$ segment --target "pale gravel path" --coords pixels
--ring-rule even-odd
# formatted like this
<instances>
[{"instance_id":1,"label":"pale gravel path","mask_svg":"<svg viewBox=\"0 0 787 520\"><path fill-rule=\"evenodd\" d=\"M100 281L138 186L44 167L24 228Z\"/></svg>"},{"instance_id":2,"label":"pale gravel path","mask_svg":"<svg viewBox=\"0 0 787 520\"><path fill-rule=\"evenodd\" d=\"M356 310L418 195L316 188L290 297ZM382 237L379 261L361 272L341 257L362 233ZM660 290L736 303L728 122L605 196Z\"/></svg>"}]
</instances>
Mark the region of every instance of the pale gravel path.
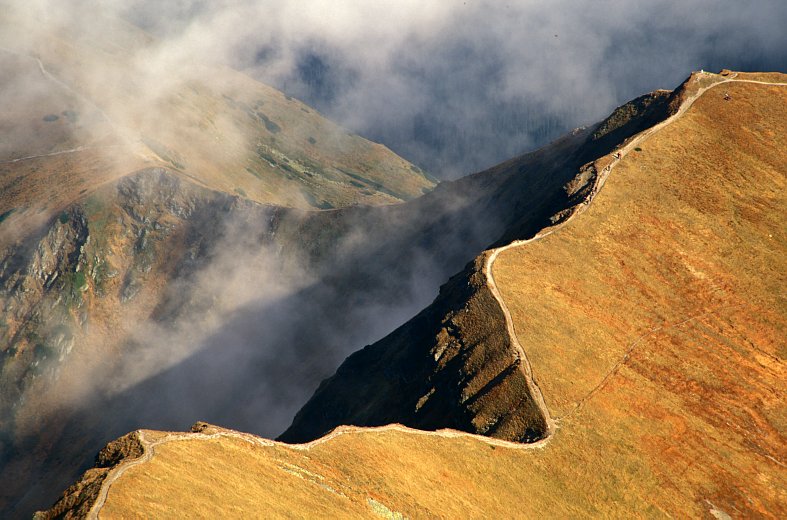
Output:
<instances>
[{"instance_id":1,"label":"pale gravel path","mask_svg":"<svg viewBox=\"0 0 787 520\"><path fill-rule=\"evenodd\" d=\"M0 46L0 51L20 57L34 60L41 75L50 82L54 83L73 95L83 104L90 107L98 113L104 120L126 144L137 156L145 158L145 155L139 151L140 143L139 139L133 137L133 132L121 126L111 119L103 109L76 89L53 74L47 69L42 61L38 56L22 53L6 47ZM103 148L101 147L95 147L82 146L75 148L61 151L48 154L36 155L3 162L1 164L7 164L35 158L44 157L77 152L88 149ZM115 146L107 146L106 149Z\"/></svg>"},{"instance_id":2,"label":"pale gravel path","mask_svg":"<svg viewBox=\"0 0 787 520\"><path fill-rule=\"evenodd\" d=\"M505 316L508 334L522 361L523 371L532 395L547 423L547 439L554 431L557 422L552 417L533 375L532 368L522 347L518 340L511 316L494 279L493 264L501 252L512 248L522 246L542 238L565 226L578 215L584 212L604 185L611 171L628 153L646 140L652 135L681 117L706 91L731 82L760 84L775 86L787 86L785 83L740 79L735 79L737 74L700 89L693 95L683 101L676 113L661 122L631 138L624 146L613 153L611 163L602 169L601 173L597 174L596 181L587 199L575 206L576 210L564 221L558 225L540 233L527 240L516 240L505 246L490 250L485 265L485 271L490 290L500 306ZM603 378L601 382L586 396L579 401L577 405L568 415L572 414L591 397L597 393L620 368L643 339L664 327L660 327L642 335L630 344L624 355ZM697 317L694 317L670 327L678 326ZM621 154L616 159L614 153Z\"/></svg>"},{"instance_id":3,"label":"pale gravel path","mask_svg":"<svg viewBox=\"0 0 787 520\"><path fill-rule=\"evenodd\" d=\"M198 433L170 433L155 441L147 439L143 430L138 430L139 439L143 446L143 454L138 458L122 462L110 471L102 484L99 496L86 517L91 520L96 519L105 503L111 486L129 469L149 461L153 457L157 446L170 442L190 440L206 440L224 437L237 438L258 446L267 447L278 446L295 450L309 450L342 435L361 433L366 434L393 431L411 434L445 438L463 438L472 439L489 445L518 450L543 449L549 441L557 426L546 405L542 394L532 374L532 368L522 347L517 338L510 312L502 297L494 279L493 264L500 253L511 248L522 246L544 237L565 226L575 217L584 212L605 183L613 167L634 148L654 133L682 116L700 96L709 90L725 83L740 82L779 86L787 86L783 83L737 79L733 76L702 89L684 101L676 113L653 127L640 133L619 149L620 159L615 159L596 176L595 183L587 200L577 205L573 213L562 223L527 240L516 240L505 246L488 251L484 269L490 290L500 306L505 318L507 331L520 359L529 389L547 424L547 436L534 443L524 444L453 430L426 431L409 428L399 424L393 424L377 427L340 426L321 438L302 444L291 444L265 439L249 434L228 430L210 434ZM602 381L606 381L623 364L639 341L654 331L650 331L633 342L622 359ZM595 393L603 386L603 382L590 393Z\"/></svg>"},{"instance_id":4,"label":"pale gravel path","mask_svg":"<svg viewBox=\"0 0 787 520\"><path fill-rule=\"evenodd\" d=\"M394 432L452 439L466 438L499 447L518 450L542 449L546 444L549 438L533 443L524 444L448 429L429 431L413 429L397 423L376 427L340 426L321 438L302 444L290 444L258 437L250 434L224 429L215 433L169 433L154 441L147 438L144 430L136 430L143 448L143 454L139 457L121 462L111 470L102 483L97 499L86 516L90 520L97 520L106 501L111 487L127 470L150 461L159 445L173 442L195 440L200 441L221 438L237 438L255 446L268 447L280 447L297 451L306 451L344 435Z\"/></svg>"},{"instance_id":5,"label":"pale gravel path","mask_svg":"<svg viewBox=\"0 0 787 520\"><path fill-rule=\"evenodd\" d=\"M105 146L79 146L74 148L42 154L32 155L23 157L0 162L0 165L11 164L39 158L43 158L69 154L90 150L105 150L117 148L126 148L126 145L107 145Z\"/></svg>"}]
</instances>

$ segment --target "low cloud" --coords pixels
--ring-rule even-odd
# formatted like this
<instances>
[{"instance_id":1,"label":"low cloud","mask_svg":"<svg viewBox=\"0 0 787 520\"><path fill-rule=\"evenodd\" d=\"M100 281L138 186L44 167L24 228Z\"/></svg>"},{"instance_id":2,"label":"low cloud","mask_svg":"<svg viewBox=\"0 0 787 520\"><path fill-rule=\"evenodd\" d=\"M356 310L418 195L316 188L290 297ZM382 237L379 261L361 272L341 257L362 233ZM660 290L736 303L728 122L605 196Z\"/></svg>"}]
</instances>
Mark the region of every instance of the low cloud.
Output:
<instances>
[{"instance_id":1,"label":"low cloud","mask_svg":"<svg viewBox=\"0 0 787 520\"><path fill-rule=\"evenodd\" d=\"M113 0L104 2L39 0L0 2L8 19L25 21L20 30L0 33L0 47L31 56L61 30L85 44L123 45L103 19L118 17L143 27L154 38L131 59L122 75L107 71L104 63L85 63L68 74L74 84L107 89L103 99L111 106L115 89L134 104L133 118L145 106L164 98L205 65L228 64L303 100L350 129L381 142L442 178L450 179L486 167L545 143L568 129L602 119L611 108L645 91L676 86L692 69L785 69L787 64L787 3L775 0L757 2L656 0L638 5L617 1L424 2L411 0L397 2L204 0ZM505 208L488 223L465 208L479 203L470 196L457 196L440 207L421 205L422 214L380 213L386 228L365 225L363 212L332 246L338 257L317 269L304 258L284 255L270 244L247 240L247 227L228 220L215 254L191 277L180 281L183 295L210 300L208 306L194 305L172 322L149 322L138 326L130 343L136 345L105 374L74 375L76 389L68 401L107 427L92 429L93 436L112 435L141 426L180 428L201 418L270 435L280 433L323 376L328 375L350 351L381 337L430 302L440 284L482 248L499 237ZM42 77L37 74L0 83L14 87L14 106L37 103L48 92L34 86ZM449 217L432 223L434 236L401 233L397 258L385 247L389 232L410 228L442 212ZM350 296L332 276L354 281L360 264L373 287L354 286ZM407 268L403 276L385 276L398 257ZM177 127L154 112L147 115L157 125ZM105 400L107 412L91 410L90 399ZM124 113L124 105L106 108L113 118ZM0 150L13 154L19 142ZM380 247L379 252L365 250L369 243ZM93 129L97 141L105 130ZM93 118L105 126L100 113Z\"/></svg>"},{"instance_id":2,"label":"low cloud","mask_svg":"<svg viewBox=\"0 0 787 520\"><path fill-rule=\"evenodd\" d=\"M383 143L442 178L454 178L494 164L538 146L572 128L599 120L617 105L649 90L674 87L692 70L721 68L775 70L787 69L787 4L779 0L744 2L722 0L623 2L616 0L562 0L554 2L455 1L426 3L410 0L387 2L251 0L91 1L54 2L50 0L33 0L15 6L41 28L25 37L47 34L54 26L94 35L101 32L96 13L120 17L146 29L158 39L155 47L139 57L135 72L146 77L142 90L152 99L191 64L222 63L231 65L310 104L356 132ZM86 68L85 75L98 74Z\"/></svg>"},{"instance_id":3,"label":"low cloud","mask_svg":"<svg viewBox=\"0 0 787 520\"><path fill-rule=\"evenodd\" d=\"M158 3L140 0L123 9L123 13L165 39L175 34L176 47L190 41L204 55L215 56L313 105L351 129L383 143L443 178L452 178L491 165L542 144L573 127L594 122L628 99L657 88L672 88L694 69L787 70L787 4L778 0L739 3L731 0L624 2L614 0L530 1L397 2L393 3L309 0L297 3L282 1L169 2L162 12Z\"/></svg>"}]
</instances>

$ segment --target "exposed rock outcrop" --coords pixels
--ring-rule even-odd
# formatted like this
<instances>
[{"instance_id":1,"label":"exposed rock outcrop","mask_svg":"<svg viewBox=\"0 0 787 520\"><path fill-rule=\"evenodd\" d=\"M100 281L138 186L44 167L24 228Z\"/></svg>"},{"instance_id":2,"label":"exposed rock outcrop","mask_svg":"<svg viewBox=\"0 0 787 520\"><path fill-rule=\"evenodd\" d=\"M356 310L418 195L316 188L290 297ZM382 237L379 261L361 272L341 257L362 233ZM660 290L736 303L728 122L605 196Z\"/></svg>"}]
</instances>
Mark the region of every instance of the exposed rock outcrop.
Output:
<instances>
[{"instance_id":1,"label":"exposed rock outcrop","mask_svg":"<svg viewBox=\"0 0 787 520\"><path fill-rule=\"evenodd\" d=\"M36 513L33 518L37 520L52 520L59 519L68 520L85 518L95 502L100 492L105 479L113 468L127 460L135 459L141 456L144 450L137 432L132 432L109 443L97 454L94 467L86 471L78 482L68 488L53 506L48 510Z\"/></svg>"},{"instance_id":2,"label":"exposed rock outcrop","mask_svg":"<svg viewBox=\"0 0 787 520\"><path fill-rule=\"evenodd\" d=\"M541 438L545 429L544 421L528 392L518 357L510 345L502 312L486 286L482 270L484 258L480 257L443 286L435 302L413 319L379 342L351 355L339 368L334 376L323 382L312 398L296 416L293 423L279 439L288 442L304 442L320 437L339 425L375 426L398 422L410 427L428 430L450 428L517 441L532 441Z\"/></svg>"}]
</instances>

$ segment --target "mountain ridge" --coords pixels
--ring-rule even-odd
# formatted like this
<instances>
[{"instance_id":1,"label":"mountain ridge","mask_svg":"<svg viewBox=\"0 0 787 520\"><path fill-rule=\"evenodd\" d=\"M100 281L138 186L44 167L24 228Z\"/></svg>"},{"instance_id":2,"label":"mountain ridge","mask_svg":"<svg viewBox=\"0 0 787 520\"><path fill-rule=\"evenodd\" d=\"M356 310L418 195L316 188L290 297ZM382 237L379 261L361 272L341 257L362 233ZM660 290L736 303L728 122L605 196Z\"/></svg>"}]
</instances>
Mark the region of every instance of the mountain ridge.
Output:
<instances>
[{"instance_id":1,"label":"mountain ridge","mask_svg":"<svg viewBox=\"0 0 787 520\"><path fill-rule=\"evenodd\" d=\"M769 477L764 484L729 473L729 468L722 469L724 461L711 459L716 441L714 437L705 440L706 448L696 447L693 440L686 448L698 453L704 463L683 469L693 476L678 488L673 482L670 486L663 486L663 477L657 471L658 463L674 469L681 459L668 455L671 451L665 448L665 452L635 451L639 437L626 437L617 444L620 454L606 453L597 444L616 439L621 425L639 434L651 411L666 415L669 421L678 421L682 416L670 411L658 411L667 405L655 401L645 402L629 395L629 385L637 385L638 378L632 379L631 371L627 368L623 379L619 375L614 386L604 392L620 406L634 405L631 418L616 412L597 398L593 400L592 411L581 408L569 415L561 413L558 420L559 426L549 443L538 442L539 449L522 451L538 455L522 459L513 454L521 452L519 448L511 449L509 443L458 432L442 433L410 432L406 427L388 426L368 428L341 426L332 433L307 445L314 451L307 459L300 455L298 446L287 447L271 441L260 441L268 447L255 448L247 454L262 468L271 463L265 450L276 449L276 460L289 462L280 462L279 471L271 466L272 474L281 474L282 483L288 490L288 502L270 501L262 495L253 495L280 514L292 507L304 507L315 512L315 507L335 507L330 505L335 500L361 514L368 515L381 510L415 516L442 514L468 514L468 511L511 513L506 507L512 503L500 497L519 496L526 490L533 504L520 504L519 514L535 510L577 514L581 512L619 514L623 511L654 515L669 515L671 511L692 511L697 514L725 515L736 511L778 517L779 493L768 487L767 481L784 482L784 471L778 469L778 456L772 457L767 470L761 466ZM759 120L778 121L778 115L763 111L764 104L785 92L764 85L751 83L747 86L740 82L738 86L728 85L729 93L722 96L703 96L701 106L692 110L689 122L683 121L683 125L715 125L709 133L713 144L719 123L714 123L704 115L730 107L728 95L732 101L740 100L745 108L738 114L747 116L738 119L746 128L759 129L756 138L760 144L742 144L752 158L760 157L763 145L773 139L775 126L764 126ZM666 146L674 148L674 141L668 141L665 134L654 132L652 137L630 141L626 146L629 154L621 154L620 163L621 172L611 179L616 179L613 191L603 190L600 203L590 205L584 215L573 224L534 243L539 251L577 233L588 219L598 218L599 206L607 210L610 206L604 197L612 197L631 182L625 176L632 176L648 150ZM512 321L517 327L517 335L521 335L521 302L534 302L532 297L511 296L511 289L525 287L520 283L511 283L512 276L521 276L516 266L525 251L530 254L531 247L509 249L500 253L499 261L490 266L496 270L495 279L505 300L511 308ZM178 467L184 463L194 464L193 455L209 448L201 439L194 438L188 450L166 448L151 468ZM757 454L761 448L742 452L735 448L735 469L748 475L753 464L759 465L768 458ZM544 383L545 376L551 390L544 393L548 406L553 407L557 380L554 372L544 372L543 356L539 356L534 367L540 384ZM452 505L445 494L459 497L453 490L457 482L464 482L469 479L465 463L485 470L471 472L473 485L463 488L472 498ZM221 453L239 467L246 467L241 460L229 455L232 443L210 445L211 458ZM736 483L716 486L714 479L707 477L707 472L701 468L706 463ZM130 505L121 498L125 493L122 486L115 491L115 502L110 496L105 506L116 512ZM376 491L347 486L347 481L370 479L381 484ZM310 483L322 483L330 488L318 495L304 494L300 489ZM661 429L647 430L644 438L659 446L665 441L660 437L670 432L661 433ZM740 443L736 433L718 428L727 428L719 422L712 435L725 435L729 442ZM721 395L710 390L704 397L708 406L714 407ZM704 76L698 75L691 78L687 87L703 88ZM488 501L482 490L494 485L495 504ZM562 500L555 503L554 486L567 490ZM629 479L625 495L616 490L621 478ZM680 386L671 390L689 398L691 390ZM743 214L746 221L757 222L758 213ZM397 478L401 471L400 464L407 468L408 479ZM434 496L419 494L417 488L432 489ZM126 483L145 487L145 480L133 479ZM287 470L298 477L291 481L280 472ZM774 365L763 358L760 362L778 369L778 356ZM517 468L516 472L503 472L502 468L513 465ZM670 176L660 177L654 174L650 177L655 183ZM759 347L767 352L773 345L766 342ZM221 430L210 430L209 426L203 425L196 428L216 433ZM156 507L165 507L159 511L167 511L165 502L156 502ZM170 506L186 507L183 503L169 501ZM199 475L193 475L185 480L201 481ZM645 374L641 361L637 361L639 373ZM578 456L582 462L571 464L567 463ZM610 164L618 159L609 155L606 160ZM582 478L589 474L597 474L597 479ZM603 172L608 164L603 162L598 165ZM725 360L723 350L714 355ZM699 366L703 366L700 358L692 358ZM700 420L686 416L683 422ZM744 134L736 133L734 138L739 141ZM673 348L678 348L682 343L673 341ZM623 359L631 359L630 348ZM767 375L758 368L757 377ZM523 346L526 351L532 347L529 342ZM482 443L490 447L485 452L481 448ZM759 76L747 76L756 82ZM385 462L392 459L397 460L396 464ZM639 459L631 459L629 454L634 454ZM757 114L752 120L749 112ZM495 447L502 449L502 453L495 451ZM606 431L601 425L606 420ZM580 446L585 446L585 452L580 451ZM759 389L766 383L757 383ZM702 153L699 148L695 148L697 154ZM664 174L670 170L657 170ZM636 474L636 481L629 480ZM756 191L758 184L750 188ZM364 393L355 393L357 398ZM675 440L680 446L680 437ZM116 481L115 486L120 486L120 481ZM609 501L614 494L615 501ZM764 178L758 174L757 180ZM499 323L499 319L489 323ZM753 384L746 382L747 388ZM641 147L647 151L636 150ZM744 491L751 487L750 493ZM478 273L482 268L476 267Z\"/></svg>"},{"instance_id":2,"label":"mountain ridge","mask_svg":"<svg viewBox=\"0 0 787 520\"><path fill-rule=\"evenodd\" d=\"M115 18L103 18L86 33L76 36L68 25L51 34L40 35L21 9L5 12L0 18L4 30L0 45L0 60L8 74L2 84L5 93L0 128L13 129L15 138L0 145L0 164L3 168L4 211L30 212L28 196L35 190L60 199L52 211L57 212L96 184L148 167L166 167L208 187L264 202L293 207L338 207L361 203L379 204L401 201L430 190L435 184L424 173L383 146L350 134L299 101L231 69L202 64L181 64L171 73L158 78L158 42L140 30ZM58 191L47 185L47 170L60 167L68 171L69 185L57 184Z\"/></svg>"}]
</instances>

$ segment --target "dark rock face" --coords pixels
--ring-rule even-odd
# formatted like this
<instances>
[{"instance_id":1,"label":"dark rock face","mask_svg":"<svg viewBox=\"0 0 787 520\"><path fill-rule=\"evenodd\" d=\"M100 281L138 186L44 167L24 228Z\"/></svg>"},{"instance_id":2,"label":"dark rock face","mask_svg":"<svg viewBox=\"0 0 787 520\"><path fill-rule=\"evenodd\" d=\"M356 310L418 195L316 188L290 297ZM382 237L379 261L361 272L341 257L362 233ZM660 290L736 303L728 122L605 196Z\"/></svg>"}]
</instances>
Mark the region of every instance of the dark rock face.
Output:
<instances>
[{"instance_id":1,"label":"dark rock face","mask_svg":"<svg viewBox=\"0 0 787 520\"><path fill-rule=\"evenodd\" d=\"M80 310L83 304L82 292L86 283L86 250L90 239L87 220L80 207L74 207L56 217L45 227L16 247L5 248L0 261L0 312L2 316L0 331L0 351L2 367L0 382L0 417L8 418L13 407L24 391L35 379L51 374L53 364L65 358L74 346L73 328L82 326Z\"/></svg>"},{"instance_id":2,"label":"dark rock face","mask_svg":"<svg viewBox=\"0 0 787 520\"><path fill-rule=\"evenodd\" d=\"M341 365L333 376L325 380L279 439L287 442L305 442L320 437L339 425L374 426L395 423L426 430L449 428L515 441L534 442L544 437L547 430L546 421L532 399L519 358L509 341L502 312L485 283L479 258L443 286L437 299L417 316L380 341L353 354ZM578 132L542 150L541 176L530 176L521 184L528 170L520 170L522 177L487 176L487 181L506 179L494 188L487 184L481 191L488 197L476 206L494 214L504 207L506 212L498 218L504 223L496 245L529 238L543 228L556 224L567 218L591 193L597 173L591 161L608 153L628 138L668 117L675 94L659 90L621 106L606 120L590 131ZM515 168L511 162L498 168Z\"/></svg>"},{"instance_id":3,"label":"dark rock face","mask_svg":"<svg viewBox=\"0 0 787 520\"><path fill-rule=\"evenodd\" d=\"M484 267L487 255L481 255L446 283L433 303L415 317L383 339L353 354L341 365L333 376L324 381L279 439L286 442L306 442L321 437L339 425L376 426L395 423L426 430L449 428L519 442L534 442L547 436L547 421L531 394L522 359L509 337L503 312L488 287ZM585 166L563 188L545 197L541 212L528 215L509 228L510 239L531 237L538 228L559 224L590 196L596 176L595 167Z\"/></svg>"},{"instance_id":4,"label":"dark rock face","mask_svg":"<svg viewBox=\"0 0 787 520\"><path fill-rule=\"evenodd\" d=\"M192 184L185 175L158 168L141 171L76 202L21 243L6 245L0 257L0 294L4 323L0 338L4 351L2 379L0 509L16 515L43 508L88 464L85 453L94 453L109 440L136 428L183 429L197 418L270 437L285 428L296 409L355 347L374 341L429 303L440 284L490 245L533 235L582 196L586 180L566 189L586 161L607 152L614 144L589 139L592 130L577 131L545 148L458 181L443 183L425 196L401 205L309 212L262 205ZM339 424L381 424L395 421L426 429L450 427L511 439L538 439L543 429L506 340L494 299L477 279L478 267L469 267L446 285L433 306L374 346L353 355L332 379L323 384L283 437L292 441L312 438ZM94 310L121 313L133 310L159 326L196 320L211 308L212 298L196 281L223 254L230 221L239 252L276 251L269 268L274 277L296 263L312 282L281 298L245 304L208 337L201 337L188 357L110 396L92 395L81 405L38 416L33 433L23 434L16 424L19 399L33 382L51 388L64 355L86 344ZM114 337L118 359L108 361L107 379L141 346L126 337Z\"/></svg>"},{"instance_id":5,"label":"dark rock face","mask_svg":"<svg viewBox=\"0 0 787 520\"><path fill-rule=\"evenodd\" d=\"M143 453L144 449L137 432L132 432L111 442L100 451L96 456L95 467L100 468L110 468L127 459L134 459L140 457Z\"/></svg>"},{"instance_id":6,"label":"dark rock face","mask_svg":"<svg viewBox=\"0 0 787 520\"><path fill-rule=\"evenodd\" d=\"M410 321L379 342L353 354L340 366L335 375L323 382L309 402L299 411L290 427L279 438L286 442L305 442L320 437L339 425L375 426L398 422L410 427L428 430L449 428L518 441L533 441L543 437L547 425L529 393L518 356L509 340L502 311L485 285L485 276L481 271L482 256L441 288L440 294L434 303Z\"/></svg>"},{"instance_id":7,"label":"dark rock face","mask_svg":"<svg viewBox=\"0 0 787 520\"><path fill-rule=\"evenodd\" d=\"M45 520L61 518L85 518L98 498L102 486L110 470L119 464L130 459L135 459L143 455L144 448L137 432L131 432L107 444L96 456L95 466L85 472L80 480L65 490L62 495L49 510L38 512L32 517L36 520Z\"/></svg>"}]
</instances>

